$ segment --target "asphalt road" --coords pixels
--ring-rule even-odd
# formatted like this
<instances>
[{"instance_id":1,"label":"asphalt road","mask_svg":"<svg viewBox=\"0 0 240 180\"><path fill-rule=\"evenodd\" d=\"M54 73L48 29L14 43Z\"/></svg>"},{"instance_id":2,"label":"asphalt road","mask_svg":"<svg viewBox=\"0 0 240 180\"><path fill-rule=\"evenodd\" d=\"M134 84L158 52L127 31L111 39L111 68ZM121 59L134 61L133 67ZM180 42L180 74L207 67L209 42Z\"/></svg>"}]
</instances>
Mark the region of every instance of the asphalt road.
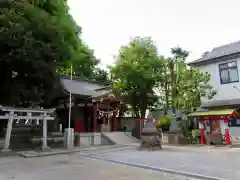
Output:
<instances>
[{"instance_id":1,"label":"asphalt road","mask_svg":"<svg viewBox=\"0 0 240 180\"><path fill-rule=\"evenodd\" d=\"M92 157L99 158L105 160L115 161L119 161L133 165L143 165L147 167L167 169L194 174L201 175L223 179L235 180L239 180L240 174L240 169L239 171L240 163L240 153L232 152L219 152L215 151L211 152L203 151L177 150L150 151L125 150L125 151L110 152L103 154L95 155Z\"/></svg>"}]
</instances>

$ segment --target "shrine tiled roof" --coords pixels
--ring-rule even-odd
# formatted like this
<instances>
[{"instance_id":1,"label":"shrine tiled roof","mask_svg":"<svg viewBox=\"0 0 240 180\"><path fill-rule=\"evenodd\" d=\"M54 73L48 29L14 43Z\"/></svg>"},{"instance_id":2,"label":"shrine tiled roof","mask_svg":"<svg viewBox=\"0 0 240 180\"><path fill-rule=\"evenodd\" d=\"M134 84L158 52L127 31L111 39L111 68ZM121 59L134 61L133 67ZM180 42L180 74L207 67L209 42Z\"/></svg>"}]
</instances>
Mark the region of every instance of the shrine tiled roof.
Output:
<instances>
[{"instance_id":1,"label":"shrine tiled roof","mask_svg":"<svg viewBox=\"0 0 240 180\"><path fill-rule=\"evenodd\" d=\"M79 78L74 77L71 81L69 77L67 77L63 76L65 77L60 77L60 80L61 84L65 91L70 92L73 94L92 97L97 97L102 96L111 92L113 92L112 91L107 84L93 81L91 81Z\"/></svg>"},{"instance_id":2,"label":"shrine tiled roof","mask_svg":"<svg viewBox=\"0 0 240 180\"><path fill-rule=\"evenodd\" d=\"M236 106L240 104L240 99L238 98L234 98L236 99L219 100L211 101L204 103L201 104L201 107L205 108L216 107L231 106Z\"/></svg>"}]
</instances>

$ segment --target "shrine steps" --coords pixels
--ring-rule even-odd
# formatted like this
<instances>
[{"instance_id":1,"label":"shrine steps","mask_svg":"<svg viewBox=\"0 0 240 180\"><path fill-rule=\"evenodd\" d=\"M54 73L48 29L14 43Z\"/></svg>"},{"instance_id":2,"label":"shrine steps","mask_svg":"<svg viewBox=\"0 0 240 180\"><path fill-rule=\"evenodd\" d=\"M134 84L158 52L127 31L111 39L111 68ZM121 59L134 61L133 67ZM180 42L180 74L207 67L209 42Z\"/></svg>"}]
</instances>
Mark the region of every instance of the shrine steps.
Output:
<instances>
[{"instance_id":1,"label":"shrine steps","mask_svg":"<svg viewBox=\"0 0 240 180\"><path fill-rule=\"evenodd\" d=\"M112 142L115 144L124 145L136 143L138 142L138 140L129 134L128 134L124 132L102 132L102 134L106 137Z\"/></svg>"}]
</instances>

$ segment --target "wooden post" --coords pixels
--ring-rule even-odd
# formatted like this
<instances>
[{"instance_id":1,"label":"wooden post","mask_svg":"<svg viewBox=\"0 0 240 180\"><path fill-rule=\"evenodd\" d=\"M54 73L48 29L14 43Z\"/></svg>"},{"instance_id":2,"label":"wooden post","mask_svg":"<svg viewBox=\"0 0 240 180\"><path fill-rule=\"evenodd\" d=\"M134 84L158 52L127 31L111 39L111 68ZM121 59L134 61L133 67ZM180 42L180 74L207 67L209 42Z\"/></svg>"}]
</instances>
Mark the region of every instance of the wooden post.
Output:
<instances>
[{"instance_id":1,"label":"wooden post","mask_svg":"<svg viewBox=\"0 0 240 180\"><path fill-rule=\"evenodd\" d=\"M139 131L141 136L142 130L142 121L144 120L140 119L139 120L139 128L140 130Z\"/></svg>"},{"instance_id":2,"label":"wooden post","mask_svg":"<svg viewBox=\"0 0 240 180\"><path fill-rule=\"evenodd\" d=\"M86 102L85 101L84 108L84 130L82 131L87 132L91 131L90 130L89 125L89 110Z\"/></svg>"},{"instance_id":3,"label":"wooden post","mask_svg":"<svg viewBox=\"0 0 240 180\"><path fill-rule=\"evenodd\" d=\"M78 117L78 110L77 101L75 97L74 99L74 124L73 122L74 127L73 125L74 132L78 129L80 128L78 127L76 127L78 123L75 122L79 120Z\"/></svg>"},{"instance_id":4,"label":"wooden post","mask_svg":"<svg viewBox=\"0 0 240 180\"><path fill-rule=\"evenodd\" d=\"M14 116L14 112L12 111L10 111L9 116L8 122L7 129L5 137L5 139L3 151L8 151L9 149L10 141L11 137L12 127Z\"/></svg>"},{"instance_id":5,"label":"wooden post","mask_svg":"<svg viewBox=\"0 0 240 180\"><path fill-rule=\"evenodd\" d=\"M97 132L97 105L94 101L93 106L93 132Z\"/></svg>"},{"instance_id":6,"label":"wooden post","mask_svg":"<svg viewBox=\"0 0 240 180\"><path fill-rule=\"evenodd\" d=\"M113 111L112 122L112 131L116 131L117 127L116 129L117 126L116 117L116 111Z\"/></svg>"}]
</instances>

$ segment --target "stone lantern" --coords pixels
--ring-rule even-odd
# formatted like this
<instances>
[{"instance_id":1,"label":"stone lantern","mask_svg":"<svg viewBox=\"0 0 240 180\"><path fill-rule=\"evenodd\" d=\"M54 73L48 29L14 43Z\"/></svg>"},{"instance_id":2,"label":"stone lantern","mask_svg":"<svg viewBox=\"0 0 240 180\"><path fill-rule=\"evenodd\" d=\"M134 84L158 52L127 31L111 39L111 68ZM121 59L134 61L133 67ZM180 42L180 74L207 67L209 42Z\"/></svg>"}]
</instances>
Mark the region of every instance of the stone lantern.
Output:
<instances>
[{"instance_id":1,"label":"stone lantern","mask_svg":"<svg viewBox=\"0 0 240 180\"><path fill-rule=\"evenodd\" d=\"M156 125L156 124L152 119L148 119L145 124L142 130L141 135L140 150L144 148L148 148L148 150L152 150L156 147L160 148L159 149L163 148L161 146L161 132L157 130Z\"/></svg>"}]
</instances>

